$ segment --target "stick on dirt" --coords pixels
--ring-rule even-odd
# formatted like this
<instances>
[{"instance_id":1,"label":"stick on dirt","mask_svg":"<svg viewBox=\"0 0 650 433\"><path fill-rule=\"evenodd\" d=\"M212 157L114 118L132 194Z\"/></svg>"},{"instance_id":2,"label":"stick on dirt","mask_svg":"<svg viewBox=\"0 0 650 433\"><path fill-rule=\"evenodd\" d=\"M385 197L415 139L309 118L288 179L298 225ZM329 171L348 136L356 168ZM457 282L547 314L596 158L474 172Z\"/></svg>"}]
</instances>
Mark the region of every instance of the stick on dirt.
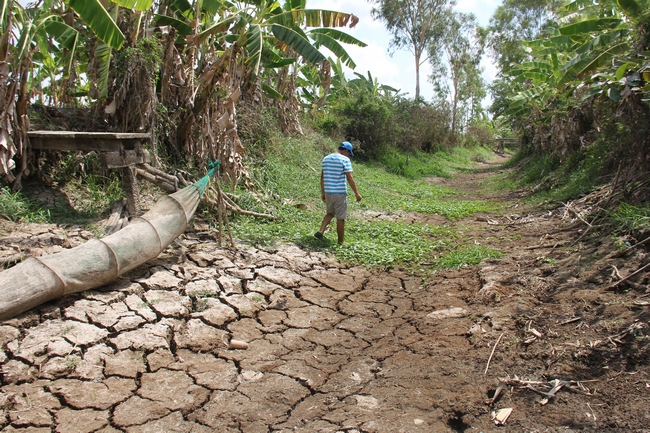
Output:
<instances>
[{"instance_id":1,"label":"stick on dirt","mask_svg":"<svg viewBox=\"0 0 650 433\"><path fill-rule=\"evenodd\" d=\"M606 290L610 290L615 288L621 284L622 283L628 280L634 276L637 275L642 272L649 268L650 268L650 263L649 263L628 275L624 278L609 286L608 286Z\"/></svg>"},{"instance_id":2,"label":"stick on dirt","mask_svg":"<svg viewBox=\"0 0 650 433\"><path fill-rule=\"evenodd\" d=\"M490 356L487 362L484 374L486 375L492 358L495 352L496 348L504 334L505 333L502 333L497 340L493 348Z\"/></svg>"}]
</instances>

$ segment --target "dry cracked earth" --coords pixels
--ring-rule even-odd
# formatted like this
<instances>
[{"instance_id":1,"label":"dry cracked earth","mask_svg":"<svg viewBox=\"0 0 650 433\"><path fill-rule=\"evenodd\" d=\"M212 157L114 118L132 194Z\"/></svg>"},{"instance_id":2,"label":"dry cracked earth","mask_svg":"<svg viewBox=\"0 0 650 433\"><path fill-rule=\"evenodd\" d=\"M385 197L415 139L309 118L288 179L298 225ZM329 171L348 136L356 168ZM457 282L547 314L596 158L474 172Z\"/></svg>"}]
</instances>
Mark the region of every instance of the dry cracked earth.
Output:
<instances>
[{"instance_id":1,"label":"dry cracked earth","mask_svg":"<svg viewBox=\"0 0 650 433\"><path fill-rule=\"evenodd\" d=\"M347 266L326 255L285 243L265 250L243 245L220 247L198 222L158 257L103 288L69 296L0 323L0 426L3 432L244 432L249 433L292 432L371 433L406 432L650 432L650 370L648 274L641 272L616 286L612 286L649 262L646 248L630 237L627 250L616 249L608 237L589 241L580 237L584 224L564 208L523 210L522 194L493 195L486 198L504 203L502 213L449 221L437 216L395 214L391 217L454 227L466 240L501 250L503 258L456 270L414 272L398 269L379 271ZM0 257L48 254L83 243L93 235L78 227L1 223ZM444 181L470 199L498 166L486 166L483 171Z\"/></svg>"}]
</instances>

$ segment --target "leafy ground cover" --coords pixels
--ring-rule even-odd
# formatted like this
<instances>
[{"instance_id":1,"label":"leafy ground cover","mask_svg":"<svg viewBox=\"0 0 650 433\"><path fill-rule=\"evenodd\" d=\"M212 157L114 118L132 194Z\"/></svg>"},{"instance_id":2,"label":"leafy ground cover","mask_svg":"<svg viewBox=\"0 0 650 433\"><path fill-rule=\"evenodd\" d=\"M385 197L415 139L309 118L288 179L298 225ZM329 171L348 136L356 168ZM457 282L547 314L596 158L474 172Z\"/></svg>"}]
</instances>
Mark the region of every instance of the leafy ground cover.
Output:
<instances>
[{"instance_id":1,"label":"leafy ground cover","mask_svg":"<svg viewBox=\"0 0 650 433\"><path fill-rule=\"evenodd\" d=\"M346 228L346 243L342 246L336 245L334 233L327 231L324 241L314 239L313 234L318 228L324 214L324 206L320 200L320 160L335 148L311 146L287 139L280 143L277 152L266 154L263 163L253 169L265 199L262 206L246 193L238 195L237 200L240 206L272 214L276 220L236 216L232 221L233 236L256 245L270 244L277 241L291 241L302 247L330 252L350 264L383 267L434 261L440 266L460 266L465 255L470 263L499 253L483 248L479 249L462 246L462 240L456 230L422 222L406 223L399 218L379 219L372 217L378 215L391 215L401 212L440 216L451 220L497 209L497 204L481 199L458 199L453 189L430 179L445 179L460 171L470 171L477 160L485 160L491 151L483 147L468 149L459 148L449 152L439 152L435 154L395 155L382 164L353 161L354 177L364 199L358 203L350 201L351 216ZM449 258L439 257L449 251L454 255Z\"/></svg>"}]
</instances>

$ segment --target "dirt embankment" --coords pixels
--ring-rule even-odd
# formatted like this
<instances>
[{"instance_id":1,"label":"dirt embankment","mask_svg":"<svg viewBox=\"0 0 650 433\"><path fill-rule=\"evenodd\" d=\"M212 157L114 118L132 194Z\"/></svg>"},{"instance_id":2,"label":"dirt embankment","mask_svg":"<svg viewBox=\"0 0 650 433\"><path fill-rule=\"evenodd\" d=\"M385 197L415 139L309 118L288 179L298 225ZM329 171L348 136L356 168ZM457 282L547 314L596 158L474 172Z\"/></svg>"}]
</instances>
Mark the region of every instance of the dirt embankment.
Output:
<instances>
[{"instance_id":1,"label":"dirt embankment","mask_svg":"<svg viewBox=\"0 0 650 433\"><path fill-rule=\"evenodd\" d=\"M61 432L348 432L575 431L650 432L650 348L648 272L632 273L649 263L646 247L629 238L629 249L616 249L609 238L587 242L584 223L564 209L525 210L518 194L488 197L504 203L504 214L482 215L453 222L434 217L421 219L455 226L467 240L503 251L505 257L465 269L412 274L397 270L380 273L341 265L329 257L284 244L272 250L219 248L198 223L158 258L138 268L108 287L63 298L0 324L0 361L2 368L0 425L4 431ZM93 235L79 228L1 223L0 255L47 254L82 243ZM475 197L492 170L459 176L444 182Z\"/></svg>"}]
</instances>

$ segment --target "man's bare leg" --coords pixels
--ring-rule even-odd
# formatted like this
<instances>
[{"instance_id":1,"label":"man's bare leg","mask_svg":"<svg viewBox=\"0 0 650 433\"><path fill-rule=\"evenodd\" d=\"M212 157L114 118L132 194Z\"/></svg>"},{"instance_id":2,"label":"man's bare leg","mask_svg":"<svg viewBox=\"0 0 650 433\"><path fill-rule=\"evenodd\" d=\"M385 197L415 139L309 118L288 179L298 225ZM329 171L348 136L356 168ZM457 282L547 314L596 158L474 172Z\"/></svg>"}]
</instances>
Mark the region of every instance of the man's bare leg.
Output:
<instances>
[{"instance_id":1,"label":"man's bare leg","mask_svg":"<svg viewBox=\"0 0 650 433\"><path fill-rule=\"evenodd\" d=\"M345 220L341 220L337 219L337 228L338 242L339 244L343 244L344 238Z\"/></svg>"},{"instance_id":2,"label":"man's bare leg","mask_svg":"<svg viewBox=\"0 0 650 433\"><path fill-rule=\"evenodd\" d=\"M333 218L335 216L331 214L326 214L322 222L322 224L320 230L316 233L320 233L321 236L316 235L318 236L315 237L322 237L322 235L325 231L327 227Z\"/></svg>"}]
</instances>

